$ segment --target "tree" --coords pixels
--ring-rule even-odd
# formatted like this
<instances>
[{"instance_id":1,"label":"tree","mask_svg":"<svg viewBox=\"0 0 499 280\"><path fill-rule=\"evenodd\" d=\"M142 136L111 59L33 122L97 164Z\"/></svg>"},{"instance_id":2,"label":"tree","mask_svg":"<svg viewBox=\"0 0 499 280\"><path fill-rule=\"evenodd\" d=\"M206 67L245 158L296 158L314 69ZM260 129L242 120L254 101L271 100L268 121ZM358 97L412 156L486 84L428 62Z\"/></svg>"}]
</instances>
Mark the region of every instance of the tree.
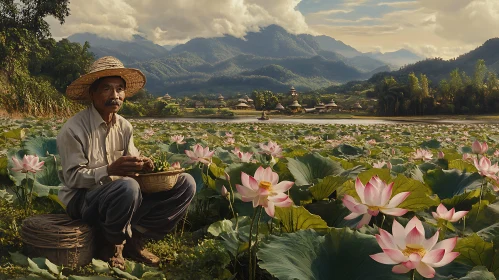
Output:
<instances>
[{"instance_id":1,"label":"tree","mask_svg":"<svg viewBox=\"0 0 499 280\"><path fill-rule=\"evenodd\" d=\"M51 36L49 24L45 20L48 16L52 16L58 20L62 25L65 21L65 17L69 16L69 0L0 0L0 31L3 31L11 29L25 29L34 34L37 38L41 39L46 38Z\"/></svg>"},{"instance_id":2,"label":"tree","mask_svg":"<svg viewBox=\"0 0 499 280\"><path fill-rule=\"evenodd\" d=\"M475 88L479 89L483 89L484 82L487 75L488 70L483 59L479 59L476 64L475 66L475 70L473 80L473 84Z\"/></svg>"}]
</instances>

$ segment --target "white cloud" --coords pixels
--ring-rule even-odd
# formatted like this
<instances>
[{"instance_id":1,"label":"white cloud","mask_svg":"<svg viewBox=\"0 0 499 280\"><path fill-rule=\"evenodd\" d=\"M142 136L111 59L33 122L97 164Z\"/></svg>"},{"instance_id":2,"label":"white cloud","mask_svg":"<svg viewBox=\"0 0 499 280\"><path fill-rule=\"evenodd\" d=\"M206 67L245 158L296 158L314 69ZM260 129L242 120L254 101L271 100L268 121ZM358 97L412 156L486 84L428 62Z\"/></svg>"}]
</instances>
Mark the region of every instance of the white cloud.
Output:
<instances>
[{"instance_id":1,"label":"white cloud","mask_svg":"<svg viewBox=\"0 0 499 280\"><path fill-rule=\"evenodd\" d=\"M376 5L381 6L387 6L399 8L404 8L416 6L419 4L417 1L402 1L398 2L381 2Z\"/></svg>"},{"instance_id":2,"label":"white cloud","mask_svg":"<svg viewBox=\"0 0 499 280\"><path fill-rule=\"evenodd\" d=\"M142 34L157 43L164 44L172 44L186 41L195 37L213 37L228 34L238 37L243 37L247 32L257 31L262 27L272 24L278 24L293 33L303 33L308 31L308 27L302 14L295 9L300 0L176 0L157 1L139 0L71 0L70 5L71 13L63 26L58 25L54 20L50 20L52 33L56 37L66 36L79 32L90 32L115 39L129 39L134 34Z\"/></svg>"}]
</instances>

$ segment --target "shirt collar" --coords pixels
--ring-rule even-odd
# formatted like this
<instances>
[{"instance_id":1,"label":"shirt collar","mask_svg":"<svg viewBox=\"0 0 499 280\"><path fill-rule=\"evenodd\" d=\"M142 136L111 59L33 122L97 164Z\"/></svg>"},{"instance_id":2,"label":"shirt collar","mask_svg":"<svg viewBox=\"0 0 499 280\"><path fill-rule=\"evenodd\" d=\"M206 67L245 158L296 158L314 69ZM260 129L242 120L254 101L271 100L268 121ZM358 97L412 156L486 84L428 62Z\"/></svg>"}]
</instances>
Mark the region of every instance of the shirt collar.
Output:
<instances>
[{"instance_id":1,"label":"shirt collar","mask_svg":"<svg viewBox=\"0 0 499 280\"><path fill-rule=\"evenodd\" d=\"M93 105L92 103L90 106L90 112L93 124L97 127L101 126L103 123L107 128L107 125L105 121L104 121L102 117ZM113 118L111 122L112 127L113 126L116 124L117 118L117 113L113 114Z\"/></svg>"}]
</instances>

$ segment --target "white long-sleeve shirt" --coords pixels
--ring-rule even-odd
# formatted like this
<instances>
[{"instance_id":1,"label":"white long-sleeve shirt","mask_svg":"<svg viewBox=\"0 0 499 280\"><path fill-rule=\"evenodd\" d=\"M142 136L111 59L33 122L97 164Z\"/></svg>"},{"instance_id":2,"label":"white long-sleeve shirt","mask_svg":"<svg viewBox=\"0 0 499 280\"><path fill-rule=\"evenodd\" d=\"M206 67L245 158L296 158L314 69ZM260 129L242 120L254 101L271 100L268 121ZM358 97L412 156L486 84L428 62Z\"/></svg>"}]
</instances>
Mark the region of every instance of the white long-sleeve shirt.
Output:
<instances>
[{"instance_id":1,"label":"white long-sleeve shirt","mask_svg":"<svg viewBox=\"0 0 499 280\"><path fill-rule=\"evenodd\" d=\"M58 197L63 204L67 205L78 189L83 188L93 189L100 185L100 182L103 177L108 176L107 170L107 166L123 155L140 156L133 142L133 129L131 124L125 119L117 114L114 114L113 120L109 127L92 104L86 109L81 111L71 118L64 124L57 137L57 148L61 158L62 170L58 173L63 186L59 191ZM120 178L116 176L111 176L113 180Z\"/></svg>"}]
</instances>

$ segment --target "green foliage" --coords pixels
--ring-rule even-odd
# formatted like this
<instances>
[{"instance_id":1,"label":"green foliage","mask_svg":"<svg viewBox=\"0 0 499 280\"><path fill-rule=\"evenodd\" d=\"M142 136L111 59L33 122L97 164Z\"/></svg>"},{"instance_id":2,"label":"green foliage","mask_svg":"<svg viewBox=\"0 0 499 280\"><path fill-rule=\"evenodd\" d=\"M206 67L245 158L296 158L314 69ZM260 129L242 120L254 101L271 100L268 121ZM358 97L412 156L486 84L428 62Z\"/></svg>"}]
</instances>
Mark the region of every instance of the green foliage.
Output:
<instances>
[{"instance_id":1,"label":"green foliage","mask_svg":"<svg viewBox=\"0 0 499 280\"><path fill-rule=\"evenodd\" d=\"M215 240L203 240L197 244L193 244L181 242L174 237L167 237L162 241L149 244L148 248L165 262L169 259L174 258L174 262L168 265L167 279L198 279L202 280L221 279L229 279L232 275L226 268L230 263L230 257L220 242Z\"/></svg>"},{"instance_id":2,"label":"green foliage","mask_svg":"<svg viewBox=\"0 0 499 280\"><path fill-rule=\"evenodd\" d=\"M276 208L275 213L275 218L278 219L284 232L292 232L309 229L322 230L327 228L326 222L319 216L311 214L309 211L302 206L297 207L292 205L291 207L281 208Z\"/></svg>"},{"instance_id":3,"label":"green foliage","mask_svg":"<svg viewBox=\"0 0 499 280\"><path fill-rule=\"evenodd\" d=\"M390 266L380 264L372 260L369 255L381 252L380 247L373 236L356 232L348 229L333 229L325 236L320 236L312 230L308 230L285 234L279 237L271 236L268 241L263 244L257 254L261 261L259 265L275 277L281 280L304 279L315 279L319 280L334 279L407 279L407 275L392 274Z\"/></svg>"}]
</instances>

